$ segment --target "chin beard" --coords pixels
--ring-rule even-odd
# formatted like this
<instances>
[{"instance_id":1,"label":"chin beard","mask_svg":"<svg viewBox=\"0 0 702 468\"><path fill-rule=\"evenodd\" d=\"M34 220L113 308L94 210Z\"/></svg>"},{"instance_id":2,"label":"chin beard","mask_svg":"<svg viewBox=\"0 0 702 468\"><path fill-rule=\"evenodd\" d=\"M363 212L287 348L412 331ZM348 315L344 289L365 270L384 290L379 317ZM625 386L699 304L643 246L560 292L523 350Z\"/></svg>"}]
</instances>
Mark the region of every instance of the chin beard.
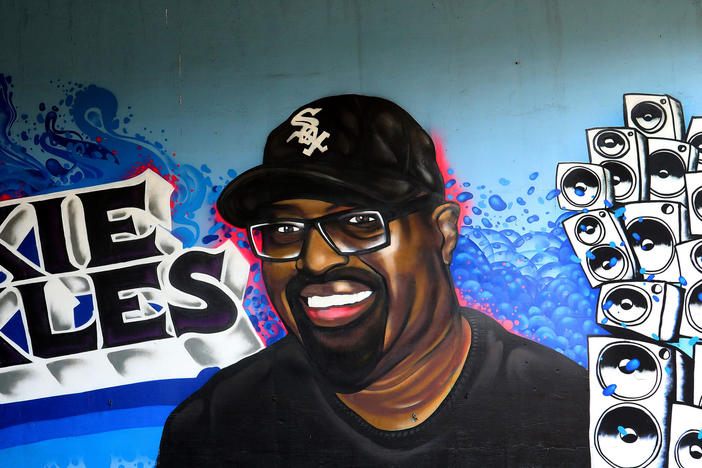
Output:
<instances>
[{"instance_id":1,"label":"chin beard","mask_svg":"<svg viewBox=\"0 0 702 468\"><path fill-rule=\"evenodd\" d=\"M369 384L368 378L376 368L383 354L383 347L388 314L387 294L384 279L377 273L355 268L343 268L319 277L315 277L299 274L291 281L286 289L286 294L299 332L302 345L317 371L338 393L351 393L361 390ZM300 301L300 291L310 283L321 283L334 280L351 280L364 284L372 289L375 296L368 310L360 317L351 323L337 327L322 327L314 325L308 318Z\"/></svg>"}]
</instances>

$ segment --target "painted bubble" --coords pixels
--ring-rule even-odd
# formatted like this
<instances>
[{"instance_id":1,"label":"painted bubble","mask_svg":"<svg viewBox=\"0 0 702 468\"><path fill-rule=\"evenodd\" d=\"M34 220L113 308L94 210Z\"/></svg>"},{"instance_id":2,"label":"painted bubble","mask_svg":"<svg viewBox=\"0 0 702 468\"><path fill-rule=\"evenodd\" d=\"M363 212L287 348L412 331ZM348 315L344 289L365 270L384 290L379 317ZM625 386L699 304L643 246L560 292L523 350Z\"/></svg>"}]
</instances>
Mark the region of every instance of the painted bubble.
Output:
<instances>
[{"instance_id":1,"label":"painted bubble","mask_svg":"<svg viewBox=\"0 0 702 468\"><path fill-rule=\"evenodd\" d=\"M507 205L503 199L499 196L499 195L495 194L489 197L488 202L491 208L497 211L502 211L506 209Z\"/></svg>"}]
</instances>

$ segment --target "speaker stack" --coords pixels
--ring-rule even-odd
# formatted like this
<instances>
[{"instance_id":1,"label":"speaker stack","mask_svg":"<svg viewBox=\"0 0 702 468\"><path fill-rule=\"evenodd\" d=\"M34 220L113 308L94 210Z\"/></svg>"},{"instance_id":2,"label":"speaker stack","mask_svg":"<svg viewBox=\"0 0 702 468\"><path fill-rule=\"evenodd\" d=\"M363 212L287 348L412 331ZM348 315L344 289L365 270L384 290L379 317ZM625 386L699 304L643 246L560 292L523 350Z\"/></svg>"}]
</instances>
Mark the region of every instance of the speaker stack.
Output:
<instances>
[{"instance_id":1,"label":"speaker stack","mask_svg":"<svg viewBox=\"0 0 702 468\"><path fill-rule=\"evenodd\" d=\"M597 127L586 130L589 163L560 163L557 170L560 207L577 212L563 221L563 228L591 286L600 288L596 314L597 323L611 334L588 336L590 388L590 446L592 466L622 468L663 467L702 467L702 340L696 344L702 335L702 169L698 173L699 153L702 149L702 117L692 117L686 132L681 102L668 95L626 94L624 98L624 127Z\"/></svg>"}]
</instances>

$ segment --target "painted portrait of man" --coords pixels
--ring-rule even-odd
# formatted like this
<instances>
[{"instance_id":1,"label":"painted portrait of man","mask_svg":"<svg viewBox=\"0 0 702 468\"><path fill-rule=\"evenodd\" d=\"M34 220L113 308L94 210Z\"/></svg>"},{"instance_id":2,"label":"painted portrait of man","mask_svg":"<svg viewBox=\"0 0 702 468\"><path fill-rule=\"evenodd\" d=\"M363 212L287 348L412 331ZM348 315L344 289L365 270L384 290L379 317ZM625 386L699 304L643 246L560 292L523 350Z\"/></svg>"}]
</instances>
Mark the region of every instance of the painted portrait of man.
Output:
<instances>
[{"instance_id":1,"label":"painted portrait of man","mask_svg":"<svg viewBox=\"0 0 702 468\"><path fill-rule=\"evenodd\" d=\"M261 263L262 275L270 300L289 332L285 339L221 371L173 412L164 428L158 466L588 466L588 395L586 371L566 357L542 345L513 334L485 314L459 305L449 269L459 234L459 205L445 199L443 178L437 164L435 147L428 133L401 107L387 99L358 95L328 96L300 107L271 132L265 145L262 164L240 175L224 189L217 202L218 213L231 225L246 229L251 248Z\"/></svg>"}]
</instances>

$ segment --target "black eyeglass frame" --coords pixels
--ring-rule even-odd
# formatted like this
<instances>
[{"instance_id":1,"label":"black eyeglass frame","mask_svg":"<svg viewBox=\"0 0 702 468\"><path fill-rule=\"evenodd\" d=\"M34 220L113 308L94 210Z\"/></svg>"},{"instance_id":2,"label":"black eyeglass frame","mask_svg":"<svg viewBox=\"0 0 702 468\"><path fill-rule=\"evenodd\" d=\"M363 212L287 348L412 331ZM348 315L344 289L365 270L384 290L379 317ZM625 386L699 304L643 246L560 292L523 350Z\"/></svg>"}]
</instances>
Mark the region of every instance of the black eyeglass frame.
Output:
<instances>
[{"instance_id":1,"label":"black eyeglass frame","mask_svg":"<svg viewBox=\"0 0 702 468\"><path fill-rule=\"evenodd\" d=\"M391 221L445 201L431 195L424 195L401 205L395 205L391 207L376 209L366 209L359 207L310 219L290 218L280 218L273 220L254 224L247 227L248 240L256 257L263 261L274 262L280 262L295 261L300 258L305 246L310 227L316 228L328 245L338 254L344 256L365 254L380 250L390 245L391 240L388 225ZM383 228L386 239L381 244L365 249L346 251L339 249L327 234L322 226L325 221L349 215L353 213L366 214L377 214L383 224ZM302 245L299 252L294 256L283 258L267 256L259 252L253 239L253 229L261 226L270 225L279 223L293 223L304 229L304 235Z\"/></svg>"}]
</instances>

